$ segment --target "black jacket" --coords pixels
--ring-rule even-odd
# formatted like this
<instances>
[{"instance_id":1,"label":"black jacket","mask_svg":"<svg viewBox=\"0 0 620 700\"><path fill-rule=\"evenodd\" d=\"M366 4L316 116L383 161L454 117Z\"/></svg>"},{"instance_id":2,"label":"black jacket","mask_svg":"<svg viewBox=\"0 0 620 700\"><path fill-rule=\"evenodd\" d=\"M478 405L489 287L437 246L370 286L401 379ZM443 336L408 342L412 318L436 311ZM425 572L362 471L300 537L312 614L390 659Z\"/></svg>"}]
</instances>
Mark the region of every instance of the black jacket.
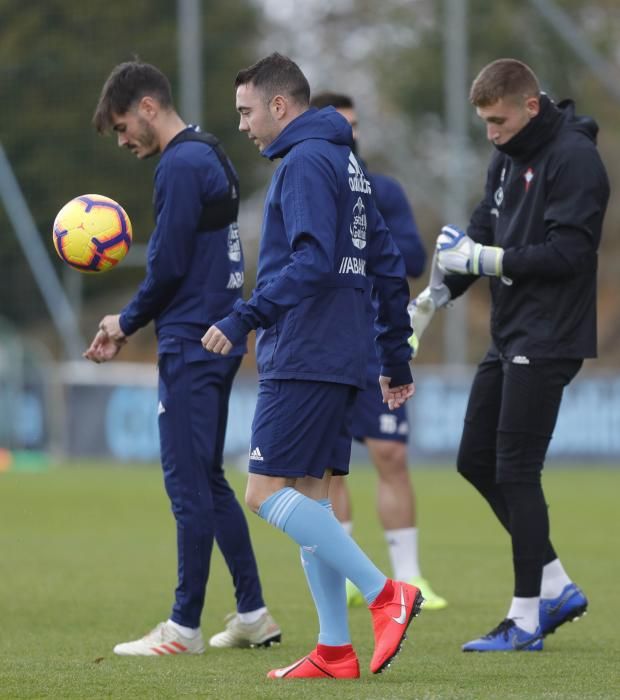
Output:
<instances>
[{"instance_id":1,"label":"black jacket","mask_svg":"<svg viewBox=\"0 0 620 700\"><path fill-rule=\"evenodd\" d=\"M584 358L596 356L596 283L598 250L609 193L607 173L596 148L597 125L591 118L574 116L574 102L567 100L556 105L542 94L540 112L524 129L497 150L489 166L484 198L474 211L467 232L475 241L504 248L503 272L514 284L508 285L496 277L490 279L492 299L491 334L498 351L508 358L521 355L533 358ZM451 275L445 280L454 298L464 292L476 278Z\"/></svg>"}]
</instances>

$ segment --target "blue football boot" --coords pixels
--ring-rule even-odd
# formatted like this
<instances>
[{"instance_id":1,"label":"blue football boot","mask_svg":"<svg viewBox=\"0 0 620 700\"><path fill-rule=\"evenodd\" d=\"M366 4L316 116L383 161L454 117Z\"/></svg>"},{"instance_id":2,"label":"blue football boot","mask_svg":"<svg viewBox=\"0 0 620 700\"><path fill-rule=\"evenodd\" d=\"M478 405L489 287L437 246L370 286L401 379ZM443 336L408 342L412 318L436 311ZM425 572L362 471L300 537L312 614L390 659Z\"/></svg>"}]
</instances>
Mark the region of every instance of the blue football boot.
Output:
<instances>
[{"instance_id":1,"label":"blue football boot","mask_svg":"<svg viewBox=\"0 0 620 700\"><path fill-rule=\"evenodd\" d=\"M541 598L540 603L540 625L543 637L555 631L558 627L567 622L575 620L587 613L588 601L582 590L575 583L570 583L563 590L558 598L546 599Z\"/></svg>"},{"instance_id":2,"label":"blue football boot","mask_svg":"<svg viewBox=\"0 0 620 700\"><path fill-rule=\"evenodd\" d=\"M542 633L539 626L533 634L518 627L512 619L504 619L498 626L486 635L462 645L462 651L467 652L477 651L481 652L504 651L539 651L543 649Z\"/></svg>"}]
</instances>

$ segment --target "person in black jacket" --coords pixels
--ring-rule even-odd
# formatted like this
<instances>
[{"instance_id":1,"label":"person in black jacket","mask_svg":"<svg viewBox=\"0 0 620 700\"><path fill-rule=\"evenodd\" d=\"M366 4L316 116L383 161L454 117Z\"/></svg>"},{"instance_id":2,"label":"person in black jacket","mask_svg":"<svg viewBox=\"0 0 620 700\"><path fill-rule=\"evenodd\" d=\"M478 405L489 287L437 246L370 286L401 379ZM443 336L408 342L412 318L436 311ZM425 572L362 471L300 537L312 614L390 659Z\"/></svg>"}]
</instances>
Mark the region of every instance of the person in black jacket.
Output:
<instances>
[{"instance_id":1,"label":"person in black jacket","mask_svg":"<svg viewBox=\"0 0 620 700\"><path fill-rule=\"evenodd\" d=\"M457 462L458 471L481 493L511 537L515 580L514 596L506 618L488 634L462 645L463 651L541 650L543 637L586 612L588 599L567 575L549 538L549 518L540 476L558 414L563 390L579 371L585 358L596 357L596 289L597 255L609 193L608 177L596 147L597 124L590 118L576 116L572 100L555 104L540 88L536 76L527 65L512 59L500 59L486 66L474 80L469 96L496 150L489 167L484 197L475 210L466 233L447 225L438 236L431 285L412 302L409 309L418 341L435 310L461 294L481 275L489 276L492 299L491 320L492 345L478 368L471 390Z\"/></svg>"}]
</instances>

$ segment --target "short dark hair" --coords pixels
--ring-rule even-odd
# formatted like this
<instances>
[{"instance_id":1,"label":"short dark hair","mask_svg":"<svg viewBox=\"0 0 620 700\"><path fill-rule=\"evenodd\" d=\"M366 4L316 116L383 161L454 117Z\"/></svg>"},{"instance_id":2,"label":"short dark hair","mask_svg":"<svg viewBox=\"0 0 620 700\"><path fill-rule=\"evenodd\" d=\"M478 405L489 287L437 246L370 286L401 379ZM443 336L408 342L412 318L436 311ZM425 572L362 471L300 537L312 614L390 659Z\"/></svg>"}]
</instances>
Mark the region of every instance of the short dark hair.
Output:
<instances>
[{"instance_id":1,"label":"short dark hair","mask_svg":"<svg viewBox=\"0 0 620 700\"><path fill-rule=\"evenodd\" d=\"M540 96L540 87L538 79L530 67L518 60L506 58L496 60L483 68L473 82L470 91L470 102L477 107L485 107L495 104L499 99L506 98L520 99Z\"/></svg>"},{"instance_id":2,"label":"short dark hair","mask_svg":"<svg viewBox=\"0 0 620 700\"><path fill-rule=\"evenodd\" d=\"M251 84L262 91L268 101L279 94L288 95L297 103L305 106L309 105L310 93L309 84L305 76L297 64L289 58L275 52L247 68L239 71L235 79L235 88L242 85Z\"/></svg>"},{"instance_id":3,"label":"short dark hair","mask_svg":"<svg viewBox=\"0 0 620 700\"><path fill-rule=\"evenodd\" d=\"M310 102L310 106L320 109L328 106L332 106L336 109L354 109L355 107L353 99L349 96L345 94L326 91L317 94L313 96Z\"/></svg>"},{"instance_id":4,"label":"short dark hair","mask_svg":"<svg viewBox=\"0 0 620 700\"><path fill-rule=\"evenodd\" d=\"M156 98L163 108L169 109L173 107L171 86L167 77L157 68L153 65L136 60L132 60L119 64L112 70L103 87L92 121L97 131L103 133L111 129L113 114L124 115L138 101L147 95Z\"/></svg>"}]
</instances>

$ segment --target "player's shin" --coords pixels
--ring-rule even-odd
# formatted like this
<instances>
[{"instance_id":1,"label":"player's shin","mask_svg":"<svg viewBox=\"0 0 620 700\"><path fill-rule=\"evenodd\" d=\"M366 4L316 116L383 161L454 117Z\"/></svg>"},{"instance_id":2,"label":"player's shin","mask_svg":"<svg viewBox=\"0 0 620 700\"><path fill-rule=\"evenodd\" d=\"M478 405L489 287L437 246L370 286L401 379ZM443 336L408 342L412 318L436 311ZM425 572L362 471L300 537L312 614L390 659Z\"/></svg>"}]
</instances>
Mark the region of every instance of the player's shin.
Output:
<instances>
[{"instance_id":1,"label":"player's shin","mask_svg":"<svg viewBox=\"0 0 620 700\"><path fill-rule=\"evenodd\" d=\"M350 644L350 636L347 611L345 577L316 556L311 547L300 547L301 562L317 610L320 628L318 642L323 645L338 646ZM333 515L330 502L326 499L317 502L326 510Z\"/></svg>"},{"instance_id":2,"label":"player's shin","mask_svg":"<svg viewBox=\"0 0 620 700\"><path fill-rule=\"evenodd\" d=\"M385 585L386 577L371 561L352 538L348 536L336 519L317 502L305 496L293 488L286 487L274 493L262 503L258 511L258 515L283 531L303 548L308 548L319 559L353 582L363 594L368 603L373 601Z\"/></svg>"}]
</instances>

